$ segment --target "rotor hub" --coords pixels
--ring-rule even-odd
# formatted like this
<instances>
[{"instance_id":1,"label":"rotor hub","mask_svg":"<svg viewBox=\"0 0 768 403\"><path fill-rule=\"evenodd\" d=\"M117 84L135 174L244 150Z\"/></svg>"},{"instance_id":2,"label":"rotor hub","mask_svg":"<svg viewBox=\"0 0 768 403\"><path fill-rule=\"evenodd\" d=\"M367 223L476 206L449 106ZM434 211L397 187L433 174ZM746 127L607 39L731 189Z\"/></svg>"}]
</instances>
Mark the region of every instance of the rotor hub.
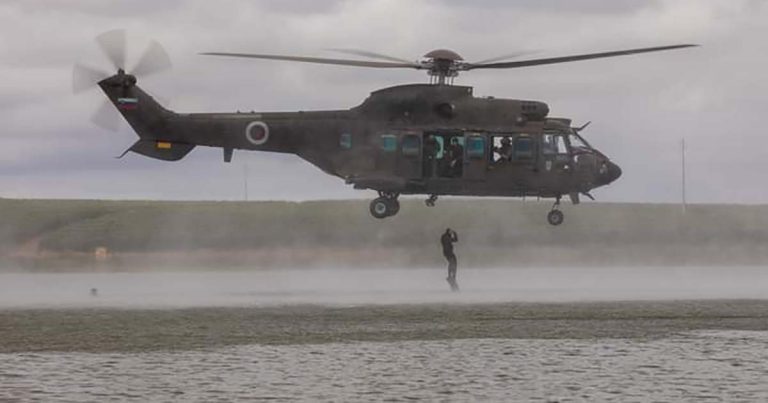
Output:
<instances>
[{"instance_id":1,"label":"rotor hub","mask_svg":"<svg viewBox=\"0 0 768 403\"><path fill-rule=\"evenodd\" d=\"M426 59L423 63L429 74L431 82L437 84L447 84L452 83L453 79L458 76L460 70L464 59L457 53L448 49L435 49L422 56Z\"/></svg>"},{"instance_id":2,"label":"rotor hub","mask_svg":"<svg viewBox=\"0 0 768 403\"><path fill-rule=\"evenodd\" d=\"M422 57L429 59L442 59L452 61L463 61L464 59L457 53L451 50L447 49L437 49L429 52Z\"/></svg>"}]
</instances>

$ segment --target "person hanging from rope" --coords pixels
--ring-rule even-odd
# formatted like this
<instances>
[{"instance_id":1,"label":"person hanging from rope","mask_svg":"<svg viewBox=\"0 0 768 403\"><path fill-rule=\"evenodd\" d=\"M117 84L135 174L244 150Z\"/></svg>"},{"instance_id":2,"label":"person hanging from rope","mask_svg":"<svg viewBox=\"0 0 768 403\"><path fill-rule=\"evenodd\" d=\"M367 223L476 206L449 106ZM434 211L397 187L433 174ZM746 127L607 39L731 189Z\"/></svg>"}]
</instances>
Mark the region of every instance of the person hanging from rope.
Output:
<instances>
[{"instance_id":1,"label":"person hanging from rope","mask_svg":"<svg viewBox=\"0 0 768 403\"><path fill-rule=\"evenodd\" d=\"M453 244L458 242L458 237L456 232L449 228L441 235L440 241L443 249L443 254L448 262L448 275L447 280L451 287L451 291L458 291L458 285L456 281L457 263L457 259L454 251Z\"/></svg>"}]
</instances>

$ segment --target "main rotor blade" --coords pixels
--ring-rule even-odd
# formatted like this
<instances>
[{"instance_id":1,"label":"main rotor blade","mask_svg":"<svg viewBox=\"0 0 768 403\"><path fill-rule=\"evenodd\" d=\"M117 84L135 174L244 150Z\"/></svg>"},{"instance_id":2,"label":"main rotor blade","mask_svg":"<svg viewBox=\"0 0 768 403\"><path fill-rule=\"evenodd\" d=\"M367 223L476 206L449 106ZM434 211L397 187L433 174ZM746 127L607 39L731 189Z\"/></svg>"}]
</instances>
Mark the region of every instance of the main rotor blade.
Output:
<instances>
[{"instance_id":1,"label":"main rotor blade","mask_svg":"<svg viewBox=\"0 0 768 403\"><path fill-rule=\"evenodd\" d=\"M700 46L693 44L684 44L680 45L676 45L656 47L625 50L605 52L588 54L574 55L562 57L535 59L519 61L481 64L469 64L464 67L465 70L496 68L515 68L539 65L562 63L601 58L621 56L643 53L669 50Z\"/></svg>"},{"instance_id":2,"label":"main rotor blade","mask_svg":"<svg viewBox=\"0 0 768 403\"><path fill-rule=\"evenodd\" d=\"M368 51L364 50L355 49L335 48L328 49L328 50L336 52L359 56L367 57L376 59L387 60L392 62L405 63L414 63L412 61L405 59L382 54Z\"/></svg>"},{"instance_id":3,"label":"main rotor blade","mask_svg":"<svg viewBox=\"0 0 768 403\"><path fill-rule=\"evenodd\" d=\"M99 127L112 131L116 131L119 129L121 116L110 101L105 99L101 106L95 111L90 120Z\"/></svg>"},{"instance_id":4,"label":"main rotor blade","mask_svg":"<svg viewBox=\"0 0 768 403\"><path fill-rule=\"evenodd\" d=\"M385 68L409 68L422 69L421 65L412 62L406 63L383 62L365 61L342 59L336 59L309 57L259 54L234 53L216 52L199 53L202 55L235 57L274 60L292 61L301 62L323 64L340 65L362 67Z\"/></svg>"},{"instance_id":5,"label":"main rotor blade","mask_svg":"<svg viewBox=\"0 0 768 403\"><path fill-rule=\"evenodd\" d=\"M109 73L86 66L79 64L75 64L73 68L73 75L72 84L74 93L79 93L95 87L99 81L109 77Z\"/></svg>"},{"instance_id":6,"label":"main rotor blade","mask_svg":"<svg viewBox=\"0 0 768 403\"><path fill-rule=\"evenodd\" d=\"M499 56L479 61L471 63L473 65L488 64L486 63L496 62L504 60L516 58L534 53L538 53L538 51L522 51Z\"/></svg>"},{"instance_id":7,"label":"main rotor blade","mask_svg":"<svg viewBox=\"0 0 768 403\"><path fill-rule=\"evenodd\" d=\"M171 68L171 63L170 58L162 46L154 40L144 53L135 67L131 70L131 74L138 76L145 76L157 73Z\"/></svg>"},{"instance_id":8,"label":"main rotor blade","mask_svg":"<svg viewBox=\"0 0 768 403\"><path fill-rule=\"evenodd\" d=\"M125 31L119 29L103 33L96 37L96 42L116 69L125 69L126 49L126 38Z\"/></svg>"}]
</instances>

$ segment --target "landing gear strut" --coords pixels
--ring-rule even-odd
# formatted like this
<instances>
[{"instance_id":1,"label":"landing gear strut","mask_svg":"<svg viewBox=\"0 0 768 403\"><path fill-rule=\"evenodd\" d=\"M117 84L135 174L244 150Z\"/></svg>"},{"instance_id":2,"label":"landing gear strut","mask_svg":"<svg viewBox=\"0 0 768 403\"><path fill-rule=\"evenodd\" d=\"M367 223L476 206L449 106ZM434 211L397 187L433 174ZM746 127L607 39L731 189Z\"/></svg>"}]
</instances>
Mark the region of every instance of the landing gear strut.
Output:
<instances>
[{"instance_id":1,"label":"landing gear strut","mask_svg":"<svg viewBox=\"0 0 768 403\"><path fill-rule=\"evenodd\" d=\"M370 203L370 207L369 209L372 216L378 219L382 219L387 217L396 215L399 211L400 205L398 200L399 194L390 192L379 192L379 197L375 199Z\"/></svg>"},{"instance_id":2,"label":"landing gear strut","mask_svg":"<svg viewBox=\"0 0 768 403\"><path fill-rule=\"evenodd\" d=\"M561 198L562 197L557 195L556 200L547 216L547 219L550 225L557 226L563 223L564 219L564 215L559 209Z\"/></svg>"},{"instance_id":3,"label":"landing gear strut","mask_svg":"<svg viewBox=\"0 0 768 403\"><path fill-rule=\"evenodd\" d=\"M433 194L429 196L429 197L425 202L426 206L430 207L434 207L436 202L438 198L438 196L434 194Z\"/></svg>"}]
</instances>

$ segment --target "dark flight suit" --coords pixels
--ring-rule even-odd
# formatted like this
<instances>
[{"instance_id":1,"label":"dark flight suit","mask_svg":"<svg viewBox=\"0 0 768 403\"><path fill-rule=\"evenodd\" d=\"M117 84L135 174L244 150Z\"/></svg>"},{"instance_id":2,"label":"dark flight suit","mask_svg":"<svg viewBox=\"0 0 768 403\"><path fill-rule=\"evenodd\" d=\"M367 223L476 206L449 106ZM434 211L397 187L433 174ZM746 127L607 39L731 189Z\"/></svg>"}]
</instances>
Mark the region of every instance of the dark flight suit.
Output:
<instances>
[{"instance_id":1,"label":"dark flight suit","mask_svg":"<svg viewBox=\"0 0 768 403\"><path fill-rule=\"evenodd\" d=\"M463 146L457 143L452 143L448 151L449 161L449 172L448 176L453 177L461 177L463 169L463 158L464 150Z\"/></svg>"},{"instance_id":2,"label":"dark flight suit","mask_svg":"<svg viewBox=\"0 0 768 403\"><path fill-rule=\"evenodd\" d=\"M505 138L502 142L500 147L494 147L494 151L499 154L499 158L494 162L505 162L511 160L512 148L511 144L509 140Z\"/></svg>"},{"instance_id":3,"label":"dark flight suit","mask_svg":"<svg viewBox=\"0 0 768 403\"><path fill-rule=\"evenodd\" d=\"M441 236L441 242L443 249L443 253L448 262L448 281L452 284L452 288L454 288L453 284L455 284L456 275L457 269L457 259L454 253L453 248L453 243L458 241L457 235L454 231L446 232Z\"/></svg>"},{"instance_id":4,"label":"dark flight suit","mask_svg":"<svg viewBox=\"0 0 768 403\"><path fill-rule=\"evenodd\" d=\"M434 174L436 157L439 151L440 146L435 138L431 136L428 136L424 143L423 177L432 177Z\"/></svg>"}]
</instances>

